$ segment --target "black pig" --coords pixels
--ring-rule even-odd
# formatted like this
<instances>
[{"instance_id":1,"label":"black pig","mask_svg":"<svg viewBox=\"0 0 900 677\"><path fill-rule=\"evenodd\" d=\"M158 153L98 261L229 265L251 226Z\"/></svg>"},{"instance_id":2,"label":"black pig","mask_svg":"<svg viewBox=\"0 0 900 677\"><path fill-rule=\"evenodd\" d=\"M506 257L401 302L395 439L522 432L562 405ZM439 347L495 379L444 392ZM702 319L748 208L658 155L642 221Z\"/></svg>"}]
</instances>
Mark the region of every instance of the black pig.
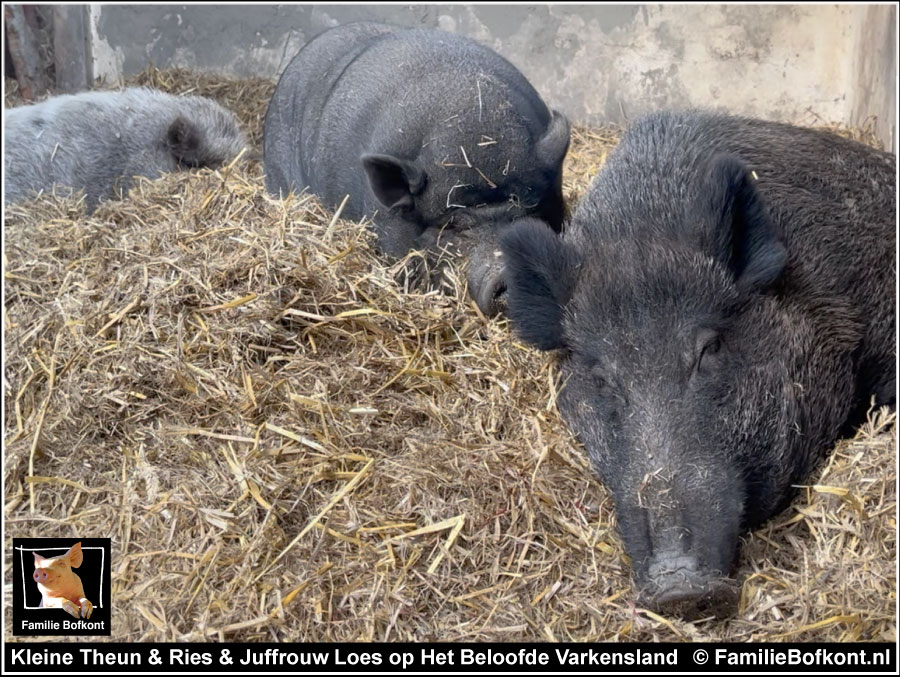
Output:
<instances>
[{"instance_id":1,"label":"black pig","mask_svg":"<svg viewBox=\"0 0 900 677\"><path fill-rule=\"evenodd\" d=\"M55 185L84 190L87 212L93 212L100 200L126 193L134 175L157 179L162 173L190 167L216 167L234 158L244 146L245 140L234 114L211 99L197 96L182 97L147 88L128 88L121 91L92 91L53 97L37 104L5 110L4 131L6 150L4 161L5 202L16 201Z\"/></svg>"},{"instance_id":2,"label":"black pig","mask_svg":"<svg viewBox=\"0 0 900 677\"><path fill-rule=\"evenodd\" d=\"M628 131L592 185L561 237L540 223L526 220L511 227L502 241L508 276L508 315L523 339L543 350L561 349L564 384L558 400L560 412L583 442L597 472L614 497L619 528L634 567L642 603L664 613L692 618L708 614L725 617L735 610L738 588L729 577L737 554L739 535L780 511L846 427L857 423L874 393L876 404L895 405L895 157L828 133L757 120L690 112L650 114Z\"/></svg>"},{"instance_id":3,"label":"black pig","mask_svg":"<svg viewBox=\"0 0 900 677\"><path fill-rule=\"evenodd\" d=\"M565 214L561 186L561 166L569 144L569 126L565 116L549 110L523 75L510 63L490 49L464 37L437 30L408 29L386 24L364 22L343 25L327 31L306 44L284 70L268 107L264 129L264 160L267 190L276 195L307 187L334 208L349 194L342 215L351 219L372 215L380 249L397 258L413 250L436 252L445 249L470 259L469 282L471 294L484 312L495 313L503 289L497 238L504 226L517 217L533 213L558 230Z\"/></svg>"}]
</instances>

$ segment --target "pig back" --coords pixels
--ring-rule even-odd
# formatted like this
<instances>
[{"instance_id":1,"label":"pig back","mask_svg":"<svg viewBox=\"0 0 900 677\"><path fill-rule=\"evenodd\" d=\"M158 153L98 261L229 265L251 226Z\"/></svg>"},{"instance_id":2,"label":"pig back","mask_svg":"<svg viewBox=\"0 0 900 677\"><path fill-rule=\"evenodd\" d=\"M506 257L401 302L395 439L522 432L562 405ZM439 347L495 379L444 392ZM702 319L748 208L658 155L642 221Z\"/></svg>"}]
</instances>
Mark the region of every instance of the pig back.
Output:
<instances>
[{"instance_id":1,"label":"pig back","mask_svg":"<svg viewBox=\"0 0 900 677\"><path fill-rule=\"evenodd\" d=\"M148 123L160 119L155 97L142 90L126 90L122 92L83 92L78 94L57 96L36 104L19 107L6 112L4 127L6 141L5 172L6 202L15 201L56 184L69 189L84 188L89 205L95 205L99 199L109 193L116 178L120 176L133 157L141 150L151 152L153 175L175 167L161 147L162 138L142 138ZM135 136L141 137L135 145Z\"/></svg>"},{"instance_id":2,"label":"pig back","mask_svg":"<svg viewBox=\"0 0 900 677\"><path fill-rule=\"evenodd\" d=\"M282 74L268 106L264 122L264 137L263 142L266 189L273 194L286 194L292 190L299 190L310 185L310 161L314 153L315 141L324 126L322 119L331 94L346 68L378 36L401 29L400 27L374 22L359 22L341 26L324 32L311 40L295 55ZM330 129L325 133L336 134L346 130Z\"/></svg>"},{"instance_id":3,"label":"pig back","mask_svg":"<svg viewBox=\"0 0 900 677\"><path fill-rule=\"evenodd\" d=\"M245 143L234 114L210 99L203 97L179 97L152 89L135 87L119 91L91 91L53 97L43 102L8 110L4 122L6 153L4 159L6 201L13 201L56 184L72 189L84 188L88 209L92 210L100 200L128 187L133 176L143 176L153 179L165 173L180 168L169 142L170 125L182 117L193 131L198 166L216 165L234 157Z\"/></svg>"}]
</instances>

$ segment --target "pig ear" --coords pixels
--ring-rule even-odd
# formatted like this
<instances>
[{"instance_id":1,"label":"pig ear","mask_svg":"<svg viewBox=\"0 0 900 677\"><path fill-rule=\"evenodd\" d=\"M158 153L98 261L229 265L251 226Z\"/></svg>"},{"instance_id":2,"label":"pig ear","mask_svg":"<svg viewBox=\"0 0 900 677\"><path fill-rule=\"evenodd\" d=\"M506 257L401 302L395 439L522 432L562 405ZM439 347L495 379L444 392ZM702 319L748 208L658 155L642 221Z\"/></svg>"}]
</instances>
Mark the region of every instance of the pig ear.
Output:
<instances>
[{"instance_id":1,"label":"pig ear","mask_svg":"<svg viewBox=\"0 0 900 677\"><path fill-rule=\"evenodd\" d=\"M761 290L769 287L777 281L784 269L787 258L787 252L773 221L769 217L755 184L756 180L744 164L732 156L720 155L711 160L706 189L701 192L700 210L716 221L714 247L717 258L728 266L739 286L748 290Z\"/></svg>"},{"instance_id":2,"label":"pig ear","mask_svg":"<svg viewBox=\"0 0 900 677\"><path fill-rule=\"evenodd\" d=\"M523 340L542 350L551 350L565 347L562 324L564 309L572 294L580 265L580 260L575 250L545 223L536 219L522 219L508 228L500 243L504 255L507 292L507 313L514 327Z\"/></svg>"},{"instance_id":3,"label":"pig ear","mask_svg":"<svg viewBox=\"0 0 900 677\"><path fill-rule=\"evenodd\" d=\"M187 164L194 164L201 142L199 130L193 123L184 117L179 115L170 125L166 134L166 143L173 156L180 162Z\"/></svg>"},{"instance_id":4,"label":"pig ear","mask_svg":"<svg viewBox=\"0 0 900 677\"><path fill-rule=\"evenodd\" d=\"M36 567L39 567L44 559L44 557L38 553L34 552L33 553L34 559L34 563Z\"/></svg>"},{"instance_id":5,"label":"pig ear","mask_svg":"<svg viewBox=\"0 0 900 677\"><path fill-rule=\"evenodd\" d=\"M570 141L570 128L567 117L554 109L551 113L551 119L544 134L537 142L535 147L536 157L541 166L547 168L556 168L561 164L567 152Z\"/></svg>"},{"instance_id":6,"label":"pig ear","mask_svg":"<svg viewBox=\"0 0 900 677\"><path fill-rule=\"evenodd\" d=\"M425 173L416 163L383 154L365 154L360 158L367 175L370 187L378 201L389 209L413 205L413 196L421 192L425 184Z\"/></svg>"},{"instance_id":7,"label":"pig ear","mask_svg":"<svg viewBox=\"0 0 900 677\"><path fill-rule=\"evenodd\" d=\"M80 567L83 561L83 555L80 541L70 548L64 557L68 559L71 567L76 568Z\"/></svg>"}]
</instances>

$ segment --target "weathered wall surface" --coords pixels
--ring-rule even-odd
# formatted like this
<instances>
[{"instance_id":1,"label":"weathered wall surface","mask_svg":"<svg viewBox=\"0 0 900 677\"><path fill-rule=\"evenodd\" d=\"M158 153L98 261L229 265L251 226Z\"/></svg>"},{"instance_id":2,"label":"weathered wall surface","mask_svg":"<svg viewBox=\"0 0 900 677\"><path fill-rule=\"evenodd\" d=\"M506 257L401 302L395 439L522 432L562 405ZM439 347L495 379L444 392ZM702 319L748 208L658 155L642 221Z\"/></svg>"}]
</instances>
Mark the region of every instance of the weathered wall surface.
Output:
<instances>
[{"instance_id":1,"label":"weathered wall surface","mask_svg":"<svg viewBox=\"0 0 900 677\"><path fill-rule=\"evenodd\" d=\"M90 5L94 75L114 81L154 63L158 66L186 66L241 76L258 75L276 77L296 51L319 32L342 23L359 20L381 20L409 26L437 27L470 36L492 47L518 65L550 104L566 112L574 121L624 123L643 112L664 107L701 106L790 122L826 121L859 124L876 115L878 133L887 147L895 147L897 6L891 5L393 5L318 5L190 6Z\"/></svg>"}]
</instances>

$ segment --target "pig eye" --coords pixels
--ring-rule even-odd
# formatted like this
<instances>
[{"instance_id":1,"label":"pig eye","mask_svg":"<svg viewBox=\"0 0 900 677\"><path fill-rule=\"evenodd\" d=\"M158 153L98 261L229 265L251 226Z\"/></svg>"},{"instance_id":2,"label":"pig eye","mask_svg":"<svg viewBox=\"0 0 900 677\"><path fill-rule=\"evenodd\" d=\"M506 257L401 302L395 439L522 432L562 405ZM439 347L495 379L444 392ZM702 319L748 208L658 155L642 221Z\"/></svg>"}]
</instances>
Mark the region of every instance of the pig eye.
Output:
<instances>
[{"instance_id":1,"label":"pig eye","mask_svg":"<svg viewBox=\"0 0 900 677\"><path fill-rule=\"evenodd\" d=\"M722 345L721 338L718 336L714 336L704 344L697 361L697 369L710 366L715 355L716 355L720 352Z\"/></svg>"},{"instance_id":2,"label":"pig eye","mask_svg":"<svg viewBox=\"0 0 900 677\"><path fill-rule=\"evenodd\" d=\"M591 367L589 371L593 386L603 395L608 395L611 391L610 383L605 374L597 364L596 366Z\"/></svg>"},{"instance_id":3,"label":"pig eye","mask_svg":"<svg viewBox=\"0 0 900 677\"><path fill-rule=\"evenodd\" d=\"M458 211L451 214L450 218L446 223L445 228L454 231L463 231L471 229L477 224L474 216L468 212L464 211Z\"/></svg>"}]
</instances>

